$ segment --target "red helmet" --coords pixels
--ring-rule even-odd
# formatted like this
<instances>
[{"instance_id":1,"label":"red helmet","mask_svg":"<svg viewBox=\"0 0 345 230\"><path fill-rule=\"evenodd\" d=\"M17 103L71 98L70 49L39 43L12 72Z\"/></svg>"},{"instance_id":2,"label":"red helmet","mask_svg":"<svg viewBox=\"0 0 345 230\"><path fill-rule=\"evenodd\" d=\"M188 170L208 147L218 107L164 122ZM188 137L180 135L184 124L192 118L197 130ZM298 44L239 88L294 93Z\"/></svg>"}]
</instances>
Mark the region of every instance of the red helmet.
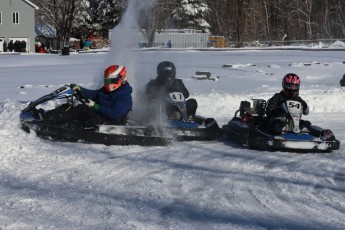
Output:
<instances>
[{"instance_id":1,"label":"red helmet","mask_svg":"<svg viewBox=\"0 0 345 230\"><path fill-rule=\"evenodd\" d=\"M106 91L109 92L115 90L123 85L127 80L126 68L123 66L115 65L111 65L113 66L109 66L104 72L104 86Z\"/></svg>"},{"instance_id":2,"label":"red helmet","mask_svg":"<svg viewBox=\"0 0 345 230\"><path fill-rule=\"evenodd\" d=\"M282 84L284 93L289 97L297 97L299 93L300 84L300 80L299 76L293 73L288 73L283 77Z\"/></svg>"}]
</instances>

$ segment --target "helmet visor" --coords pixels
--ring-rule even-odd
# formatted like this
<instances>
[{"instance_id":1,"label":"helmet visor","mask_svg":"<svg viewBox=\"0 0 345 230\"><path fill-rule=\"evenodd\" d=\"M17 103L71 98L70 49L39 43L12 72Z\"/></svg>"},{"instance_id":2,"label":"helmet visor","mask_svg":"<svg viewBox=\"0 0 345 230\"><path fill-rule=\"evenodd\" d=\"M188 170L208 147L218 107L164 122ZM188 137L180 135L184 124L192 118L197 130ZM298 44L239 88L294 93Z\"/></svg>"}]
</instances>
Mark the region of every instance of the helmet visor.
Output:
<instances>
[{"instance_id":1,"label":"helmet visor","mask_svg":"<svg viewBox=\"0 0 345 230\"><path fill-rule=\"evenodd\" d=\"M104 78L104 84L118 84L120 80L121 76L119 73L116 78Z\"/></svg>"},{"instance_id":2,"label":"helmet visor","mask_svg":"<svg viewBox=\"0 0 345 230\"><path fill-rule=\"evenodd\" d=\"M284 89L294 91L298 91L299 89L299 84L289 83L285 83L284 85Z\"/></svg>"},{"instance_id":3,"label":"helmet visor","mask_svg":"<svg viewBox=\"0 0 345 230\"><path fill-rule=\"evenodd\" d=\"M114 90L118 88L122 85L121 75L119 73L116 78L104 78L104 85L107 92L113 91Z\"/></svg>"}]
</instances>

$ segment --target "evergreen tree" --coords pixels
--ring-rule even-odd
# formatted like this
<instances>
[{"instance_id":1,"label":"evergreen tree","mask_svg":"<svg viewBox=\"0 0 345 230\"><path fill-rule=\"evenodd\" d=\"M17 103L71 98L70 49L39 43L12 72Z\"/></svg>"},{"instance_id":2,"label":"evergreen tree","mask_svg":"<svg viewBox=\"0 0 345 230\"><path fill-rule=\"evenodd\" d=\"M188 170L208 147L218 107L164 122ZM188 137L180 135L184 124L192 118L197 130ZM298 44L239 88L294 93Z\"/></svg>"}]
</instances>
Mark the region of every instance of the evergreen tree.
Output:
<instances>
[{"instance_id":1,"label":"evergreen tree","mask_svg":"<svg viewBox=\"0 0 345 230\"><path fill-rule=\"evenodd\" d=\"M127 2L127 0L102 0L100 4L99 9L99 13L98 22L100 26L100 30L101 30L103 34L108 33L109 29L113 29L120 21L122 15L126 8Z\"/></svg>"},{"instance_id":2,"label":"evergreen tree","mask_svg":"<svg viewBox=\"0 0 345 230\"><path fill-rule=\"evenodd\" d=\"M177 2L177 6L173 11L173 17L176 24L178 28L182 29L183 28L187 28L201 30L202 30L208 33L210 25L209 24L206 20L208 18L207 15L208 14L210 10L207 4L204 0L178 0Z\"/></svg>"},{"instance_id":3,"label":"evergreen tree","mask_svg":"<svg viewBox=\"0 0 345 230\"><path fill-rule=\"evenodd\" d=\"M119 22L122 14L126 6L127 0L83 0L86 6L84 11L79 12L77 16L79 22L74 24L74 32L76 35L81 34L86 34L91 31L96 34L103 36L107 36L109 29L113 29Z\"/></svg>"}]
</instances>

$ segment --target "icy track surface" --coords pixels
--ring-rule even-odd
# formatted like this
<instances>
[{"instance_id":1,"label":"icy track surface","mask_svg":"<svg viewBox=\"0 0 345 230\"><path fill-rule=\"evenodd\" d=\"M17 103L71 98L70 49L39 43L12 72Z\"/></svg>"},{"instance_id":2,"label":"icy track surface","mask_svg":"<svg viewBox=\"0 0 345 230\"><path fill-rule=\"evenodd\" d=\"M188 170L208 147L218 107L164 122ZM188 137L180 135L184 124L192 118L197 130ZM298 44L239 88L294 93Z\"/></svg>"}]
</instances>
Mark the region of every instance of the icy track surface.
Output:
<instances>
[{"instance_id":1,"label":"icy track surface","mask_svg":"<svg viewBox=\"0 0 345 230\"><path fill-rule=\"evenodd\" d=\"M340 149L331 153L316 154L258 151L244 148L224 138L213 142L177 142L167 147L107 146L94 144L53 142L40 139L33 133L27 134L20 129L19 113L30 101L50 92L67 82L77 82L89 87L96 87L101 78L100 66L106 55L102 54L81 54L64 57L52 55L0 56L0 206L0 229L147 229L151 230L174 229L302 229L310 230L345 229L345 103L345 89L339 86L339 80L345 72L345 58L343 52L281 51L191 52L180 51L176 52L137 52L138 60L134 66L128 65L129 73L133 70L129 80L138 92L149 79L155 77L155 67L160 60L172 60L176 64L179 76L183 79L192 95L199 103L198 114L215 118L220 125L226 124L238 108L240 101L255 98L267 99L281 89L281 77L288 72L295 72L302 77L301 95L310 106L311 112L307 119L316 125L331 129L341 143ZM220 76L218 81L195 81L191 77L197 71L209 71L215 76ZM137 68L143 71L135 74ZM222 66L230 63L231 67Z\"/></svg>"}]
</instances>

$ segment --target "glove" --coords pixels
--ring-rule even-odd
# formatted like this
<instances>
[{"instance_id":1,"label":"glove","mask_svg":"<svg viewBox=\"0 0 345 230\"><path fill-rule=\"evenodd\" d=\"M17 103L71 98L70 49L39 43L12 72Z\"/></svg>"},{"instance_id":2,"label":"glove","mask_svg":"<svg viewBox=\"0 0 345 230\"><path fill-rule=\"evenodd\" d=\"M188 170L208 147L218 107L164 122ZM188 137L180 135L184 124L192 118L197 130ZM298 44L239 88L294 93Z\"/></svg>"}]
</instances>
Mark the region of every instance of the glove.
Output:
<instances>
[{"instance_id":1,"label":"glove","mask_svg":"<svg viewBox=\"0 0 345 230\"><path fill-rule=\"evenodd\" d=\"M309 108L307 104L304 106L303 107L303 115L308 115L309 113Z\"/></svg>"},{"instance_id":2,"label":"glove","mask_svg":"<svg viewBox=\"0 0 345 230\"><path fill-rule=\"evenodd\" d=\"M74 83L69 83L71 84L67 84L74 90L72 91L81 91L81 90L80 86Z\"/></svg>"},{"instance_id":3,"label":"glove","mask_svg":"<svg viewBox=\"0 0 345 230\"><path fill-rule=\"evenodd\" d=\"M98 111L100 107L101 106L93 101L93 100L88 99L85 101L85 105L86 105L90 108L95 109L93 110Z\"/></svg>"}]
</instances>

